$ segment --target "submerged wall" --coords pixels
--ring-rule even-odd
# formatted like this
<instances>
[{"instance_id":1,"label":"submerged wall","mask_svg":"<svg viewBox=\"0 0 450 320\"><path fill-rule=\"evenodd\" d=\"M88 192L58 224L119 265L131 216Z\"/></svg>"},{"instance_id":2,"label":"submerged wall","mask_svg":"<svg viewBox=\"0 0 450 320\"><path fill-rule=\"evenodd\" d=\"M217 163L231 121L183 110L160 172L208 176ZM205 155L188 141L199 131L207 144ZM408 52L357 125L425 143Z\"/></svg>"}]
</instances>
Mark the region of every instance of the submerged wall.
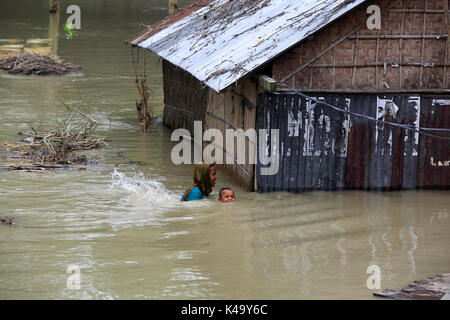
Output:
<instances>
[{"instance_id":1,"label":"submerged wall","mask_svg":"<svg viewBox=\"0 0 450 320\"><path fill-rule=\"evenodd\" d=\"M224 141L211 141L223 150L223 156L218 167L228 174L243 187L249 190L254 190L255 178L255 165L247 161L243 164L227 164L225 158L227 153L232 153L226 142L226 129L241 130L255 129L256 116L257 94L258 87L256 83L249 79L240 80L225 92L218 93L211 89L206 87L199 81L183 70L164 60L163 65L164 91L164 104L163 121L164 125L171 129L185 128L190 131L192 138L194 134L194 121L202 121L204 134L207 129L220 129ZM214 152L211 157L207 157L203 159L210 163L214 162ZM234 155L237 155L237 136L234 145ZM246 138L246 152L250 147L250 141ZM203 148L207 147L211 142L204 142Z\"/></svg>"},{"instance_id":2,"label":"submerged wall","mask_svg":"<svg viewBox=\"0 0 450 320\"><path fill-rule=\"evenodd\" d=\"M188 73L163 59L163 80L164 100L163 123L171 129L184 128L190 131L192 136L193 132L194 121L205 121L205 113L207 104L208 90L202 84L202 83Z\"/></svg>"},{"instance_id":3,"label":"submerged wall","mask_svg":"<svg viewBox=\"0 0 450 320\"><path fill-rule=\"evenodd\" d=\"M222 132L224 140L221 146L224 151L223 159L225 159L227 153L235 155L234 164L223 164L218 166L222 169L243 187L250 191L256 190L254 176L255 164L250 163L248 156L249 151L252 146L256 148L256 141L252 141L243 135L249 129L255 129L258 86L252 79L243 79L234 84L229 90L220 94L209 88L209 95L206 113L206 128L217 128ZM245 150L240 150L245 152L245 163L238 163L237 139L245 138ZM237 133L233 147L227 145L226 136L226 129L232 129Z\"/></svg>"},{"instance_id":4,"label":"submerged wall","mask_svg":"<svg viewBox=\"0 0 450 320\"><path fill-rule=\"evenodd\" d=\"M280 191L301 192L311 190L373 189L389 190L425 188L450 189L450 141L433 138L385 124L378 124L363 118L357 118L302 98L296 94L268 94L259 95L259 103L257 111L257 128L280 129L280 168L277 175L269 176L259 175L261 164L257 168L258 192ZM350 111L367 115L376 119L410 125L414 127L437 128L450 128L450 96L432 95L386 95L364 94L312 94L316 98Z\"/></svg>"}]
</instances>

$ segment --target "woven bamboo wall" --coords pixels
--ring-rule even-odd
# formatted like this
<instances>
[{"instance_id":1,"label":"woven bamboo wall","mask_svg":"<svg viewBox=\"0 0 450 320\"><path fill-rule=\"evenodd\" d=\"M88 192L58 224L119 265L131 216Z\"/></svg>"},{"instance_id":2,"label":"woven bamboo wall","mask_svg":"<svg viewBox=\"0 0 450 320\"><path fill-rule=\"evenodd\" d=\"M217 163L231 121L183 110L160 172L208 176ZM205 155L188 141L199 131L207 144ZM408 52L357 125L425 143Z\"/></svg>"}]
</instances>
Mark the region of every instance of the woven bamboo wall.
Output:
<instances>
[{"instance_id":1,"label":"woven bamboo wall","mask_svg":"<svg viewBox=\"0 0 450 320\"><path fill-rule=\"evenodd\" d=\"M222 133L224 141L226 138L226 129L241 129L245 131L251 128L255 129L258 86L250 79L238 81L230 90L220 94L209 88L204 88L200 82L189 74L181 69L164 60L163 65L164 91L164 104L163 121L164 125L172 129L183 128L188 129L193 137L193 129L194 121L203 121L203 132L211 128L219 129ZM241 186L249 190L253 190L255 177L254 173L255 165L249 163L247 156L245 164L219 164L218 167L235 179ZM227 151L226 143L212 141L223 148L223 159L224 163ZM246 138L246 151L249 151L249 140ZM204 141L203 148L207 147L210 143ZM237 141L235 141L235 155L237 155ZM210 163L215 159L203 158Z\"/></svg>"},{"instance_id":2,"label":"woven bamboo wall","mask_svg":"<svg viewBox=\"0 0 450 320\"><path fill-rule=\"evenodd\" d=\"M258 87L255 82L249 79L245 79L237 82L229 91L218 94L210 88L206 116L206 124L207 128L216 128L221 131L224 139L224 153L223 157L225 160L226 152L231 151L230 146L227 147L225 140L226 136L226 129L241 129L245 131L249 129L255 129ZM243 187L250 191L255 190L254 181L254 176L255 164L249 164L248 155L247 153L245 164L227 164L219 165L220 168L226 172ZM246 154L250 148L248 138L246 138ZM234 155L237 156L237 141L235 145Z\"/></svg>"},{"instance_id":3,"label":"woven bamboo wall","mask_svg":"<svg viewBox=\"0 0 450 320\"><path fill-rule=\"evenodd\" d=\"M205 115L208 91L202 87L202 83L186 72L163 59L163 76L164 102L163 123L168 127L172 129L183 128L188 129L193 137L193 129L194 121L205 121Z\"/></svg>"},{"instance_id":4,"label":"woven bamboo wall","mask_svg":"<svg viewBox=\"0 0 450 320\"><path fill-rule=\"evenodd\" d=\"M278 80L285 80L287 85L306 91L331 92L376 92L380 93L399 92L449 92L450 76L448 69L450 65L448 33L450 29L445 15L448 10L448 0L380 0L366 3L343 17L275 60L273 67L273 77ZM369 15L365 11L372 3L381 7L381 30L369 30L366 24Z\"/></svg>"}]
</instances>

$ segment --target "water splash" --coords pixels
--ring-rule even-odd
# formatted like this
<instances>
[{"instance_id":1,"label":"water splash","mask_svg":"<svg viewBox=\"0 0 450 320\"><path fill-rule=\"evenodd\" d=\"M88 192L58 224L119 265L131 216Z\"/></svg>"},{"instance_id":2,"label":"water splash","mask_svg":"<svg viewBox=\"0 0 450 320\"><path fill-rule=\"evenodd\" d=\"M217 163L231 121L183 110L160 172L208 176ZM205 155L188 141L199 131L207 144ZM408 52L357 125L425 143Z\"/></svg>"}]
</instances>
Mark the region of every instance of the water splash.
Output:
<instances>
[{"instance_id":1,"label":"water splash","mask_svg":"<svg viewBox=\"0 0 450 320\"><path fill-rule=\"evenodd\" d=\"M127 173L120 172L115 169L112 175L112 183L111 187L120 190L120 194L125 196L124 198L126 207L133 208L132 211L142 209L146 212L154 214L169 211L178 207L201 207L210 205L212 202L208 200L181 202L181 198L184 191L182 190L168 190L163 183L154 179L145 176L142 172L134 173Z\"/></svg>"},{"instance_id":2,"label":"water splash","mask_svg":"<svg viewBox=\"0 0 450 320\"><path fill-rule=\"evenodd\" d=\"M145 177L142 172L131 174L131 175L120 172L115 169L112 175L112 188L117 188L122 190L126 196L125 200L128 206L139 207L144 207L150 210L157 210L173 208L180 205L179 196L176 194L169 192L166 188L163 183L153 179Z\"/></svg>"}]
</instances>

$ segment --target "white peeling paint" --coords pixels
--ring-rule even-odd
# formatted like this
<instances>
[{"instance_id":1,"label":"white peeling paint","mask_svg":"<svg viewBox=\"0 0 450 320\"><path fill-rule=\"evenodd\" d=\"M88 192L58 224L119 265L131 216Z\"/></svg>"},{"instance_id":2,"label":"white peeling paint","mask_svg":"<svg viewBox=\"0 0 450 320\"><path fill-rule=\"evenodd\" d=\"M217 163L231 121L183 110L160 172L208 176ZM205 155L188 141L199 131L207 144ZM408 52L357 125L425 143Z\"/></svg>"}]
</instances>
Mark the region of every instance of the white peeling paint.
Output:
<instances>
[{"instance_id":1,"label":"white peeling paint","mask_svg":"<svg viewBox=\"0 0 450 320\"><path fill-rule=\"evenodd\" d=\"M433 102L433 104L437 105L436 104L440 105L449 106L450 106L450 100L442 99L434 99Z\"/></svg>"},{"instance_id":2,"label":"white peeling paint","mask_svg":"<svg viewBox=\"0 0 450 320\"><path fill-rule=\"evenodd\" d=\"M414 120L413 124L417 130L420 128L420 112L421 100L420 96L413 96L408 99L408 105L411 104L415 104L414 109L415 109L416 117L415 122ZM418 156L419 142L419 133L415 131L414 140L415 138L414 143L412 147L412 151L411 155L416 157Z\"/></svg>"},{"instance_id":3,"label":"white peeling paint","mask_svg":"<svg viewBox=\"0 0 450 320\"><path fill-rule=\"evenodd\" d=\"M315 143L314 139L315 135L315 121L314 117L315 109L317 103L310 100L306 100L306 108L307 114L306 112L305 127L305 133L304 138L305 140L303 154L305 156L320 156L322 146L318 146L317 150L314 153L315 147ZM325 97L319 97L318 100L325 101ZM319 127L321 124L319 122Z\"/></svg>"},{"instance_id":4,"label":"white peeling paint","mask_svg":"<svg viewBox=\"0 0 450 320\"><path fill-rule=\"evenodd\" d=\"M450 165L450 159L445 161L440 160L436 160L432 157L431 156L430 161L431 166L436 167L449 167Z\"/></svg>"},{"instance_id":5,"label":"white peeling paint","mask_svg":"<svg viewBox=\"0 0 450 320\"><path fill-rule=\"evenodd\" d=\"M342 129L344 133L344 140L342 145L341 146L341 150L339 154L338 155L339 157L346 158L347 157L348 141L350 122L350 116L351 115L347 114L345 119L342 124ZM346 111L350 111L351 99L347 98L346 101L346 108L345 106ZM334 151L334 146L333 149Z\"/></svg>"},{"instance_id":6,"label":"white peeling paint","mask_svg":"<svg viewBox=\"0 0 450 320\"><path fill-rule=\"evenodd\" d=\"M290 110L288 113L288 136L291 137L298 137L299 135L300 130L302 127L302 113L299 111L295 117L294 113Z\"/></svg>"},{"instance_id":7,"label":"white peeling paint","mask_svg":"<svg viewBox=\"0 0 450 320\"><path fill-rule=\"evenodd\" d=\"M259 6L255 2L244 5L240 1L216 0L146 39L139 43L145 34L130 43L150 50L171 63L185 70L216 91L219 92L257 68L334 21L366 0L272 0L261 2Z\"/></svg>"},{"instance_id":8,"label":"white peeling paint","mask_svg":"<svg viewBox=\"0 0 450 320\"><path fill-rule=\"evenodd\" d=\"M395 119L398 112L399 108L394 102L392 98L381 98L377 96L377 114L376 118L381 121L385 121L386 116L389 115L394 119ZM384 130L384 123L377 123L377 129L375 135L375 150L378 151L378 143L379 133ZM392 128L389 128L389 136L387 142L389 155L392 155ZM385 151L384 147L381 151L381 155L384 155Z\"/></svg>"},{"instance_id":9,"label":"white peeling paint","mask_svg":"<svg viewBox=\"0 0 450 320\"><path fill-rule=\"evenodd\" d=\"M266 156L267 158L270 157L270 144L271 146L270 140L271 142L270 135L271 130L270 123L270 113L271 112L267 111L266 116L268 127L268 129L266 133Z\"/></svg>"}]
</instances>

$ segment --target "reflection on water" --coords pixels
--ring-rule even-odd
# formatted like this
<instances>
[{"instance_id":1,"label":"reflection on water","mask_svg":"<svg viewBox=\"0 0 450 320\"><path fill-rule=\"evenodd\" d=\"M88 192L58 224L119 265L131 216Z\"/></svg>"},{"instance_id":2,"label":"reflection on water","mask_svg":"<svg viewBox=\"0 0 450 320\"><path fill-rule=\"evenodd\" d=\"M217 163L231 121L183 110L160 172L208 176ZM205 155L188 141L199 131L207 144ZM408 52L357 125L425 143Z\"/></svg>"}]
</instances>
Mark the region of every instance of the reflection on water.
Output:
<instances>
[{"instance_id":1,"label":"reflection on water","mask_svg":"<svg viewBox=\"0 0 450 320\"><path fill-rule=\"evenodd\" d=\"M102 122L101 133L106 135L111 128L112 148L88 153L97 164L90 165L85 172L63 171L45 174L0 172L0 215L15 216L17 224L11 227L0 226L0 299L80 298L93 299L317 299L322 298L371 299L371 291L366 288L367 267L374 264L381 268L382 287L399 288L413 280L449 270L450 264L449 217L450 193L446 191L415 191L384 193L368 192L315 192L296 195L284 193L260 194L246 192L219 171L218 184L209 200L185 203L178 200L192 181L192 166L173 166L170 159L171 148L170 133L158 120L147 133L142 133L136 122L135 100L137 96L129 48L123 45L123 40L139 31L139 22L149 24L164 16L165 12L159 8L167 5L166 1L78 1L82 11L82 29L78 38L68 41L60 36L59 53L63 59L83 66L82 73L65 77L20 77L0 73L0 140L16 141L18 132L40 124L51 124L52 120L64 113L64 104L84 100L91 116ZM48 20L45 10L47 3L21 0L14 3L0 3L0 38L21 38L45 36ZM158 115L162 115L161 63L152 55L150 66L152 101ZM72 291L67 288L67 266L75 264L81 268L81 289ZM217 202L217 190L228 185L236 190L238 202L223 204ZM6 153L0 150L0 161L6 161ZM61 1L64 9L69 1Z\"/></svg>"}]
</instances>

